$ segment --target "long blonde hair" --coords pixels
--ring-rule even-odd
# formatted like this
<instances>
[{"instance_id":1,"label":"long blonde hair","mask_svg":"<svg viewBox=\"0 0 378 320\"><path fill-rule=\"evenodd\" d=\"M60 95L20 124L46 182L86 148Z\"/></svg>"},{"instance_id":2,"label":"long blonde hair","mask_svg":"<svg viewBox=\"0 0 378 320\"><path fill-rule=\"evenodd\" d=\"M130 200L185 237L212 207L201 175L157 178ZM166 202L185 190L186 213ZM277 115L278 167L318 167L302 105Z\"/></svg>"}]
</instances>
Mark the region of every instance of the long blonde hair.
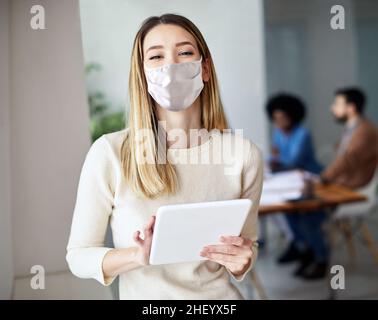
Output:
<instances>
[{"instance_id":1,"label":"long blonde hair","mask_svg":"<svg viewBox=\"0 0 378 320\"><path fill-rule=\"evenodd\" d=\"M176 192L179 187L179 182L173 165L167 161L160 163L156 160L152 163L142 163L138 161L146 151L158 158L158 151L164 143L158 135L158 120L156 114L154 102L148 92L147 84L144 73L143 59L143 41L146 35L151 29L160 24L172 24L182 27L195 38L200 53L204 60L208 58L210 69L210 80L204 83L204 87L200 95L201 107L201 117L202 127L208 130L217 129L221 131L228 128L227 122L220 97L216 73L209 49L201 33L193 23L183 16L172 14L150 17L143 22L135 38L132 52L129 79L130 108L127 135L124 140L121 149L121 158L124 175L128 184L135 193L143 197L152 198L164 193L170 194ZM137 133L141 128L150 133L143 142L143 147L137 141Z\"/></svg>"}]
</instances>

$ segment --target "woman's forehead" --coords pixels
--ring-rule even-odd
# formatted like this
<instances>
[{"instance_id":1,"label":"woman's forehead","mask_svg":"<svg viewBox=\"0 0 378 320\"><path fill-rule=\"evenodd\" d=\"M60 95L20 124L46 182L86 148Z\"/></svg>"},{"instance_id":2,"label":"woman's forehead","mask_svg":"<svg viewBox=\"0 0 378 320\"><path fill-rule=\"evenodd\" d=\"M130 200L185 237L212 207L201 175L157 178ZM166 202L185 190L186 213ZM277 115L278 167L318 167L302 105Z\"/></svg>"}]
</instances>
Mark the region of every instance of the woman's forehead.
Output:
<instances>
[{"instance_id":1,"label":"woman's forehead","mask_svg":"<svg viewBox=\"0 0 378 320\"><path fill-rule=\"evenodd\" d=\"M156 26L149 31L146 35L143 42L143 50L146 51L149 47L154 46L174 46L178 43L185 42L190 42L196 49L197 47L196 41L190 33L183 28L179 26L171 24L161 24Z\"/></svg>"}]
</instances>

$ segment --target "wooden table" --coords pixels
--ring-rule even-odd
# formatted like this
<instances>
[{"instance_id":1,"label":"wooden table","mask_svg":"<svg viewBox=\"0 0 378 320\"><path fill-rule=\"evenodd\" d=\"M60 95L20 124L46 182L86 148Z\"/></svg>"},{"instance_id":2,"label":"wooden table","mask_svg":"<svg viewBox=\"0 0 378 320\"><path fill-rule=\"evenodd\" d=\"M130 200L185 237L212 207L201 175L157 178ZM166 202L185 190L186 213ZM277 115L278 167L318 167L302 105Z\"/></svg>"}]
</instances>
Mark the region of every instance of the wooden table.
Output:
<instances>
[{"instance_id":1,"label":"wooden table","mask_svg":"<svg viewBox=\"0 0 378 320\"><path fill-rule=\"evenodd\" d=\"M309 200L303 200L295 202L285 202L269 205L261 205L259 208L259 216L263 216L276 213L297 213L304 214L311 211L322 209L332 209L342 204L353 203L367 200L366 197L348 188L339 185L331 184L326 185L318 183L314 185L315 199ZM252 281L256 288L260 298L267 299L267 296L263 287L258 277L256 272L252 272ZM330 299L336 299L336 292L330 286L330 281L327 276L327 286L329 286Z\"/></svg>"},{"instance_id":2,"label":"wooden table","mask_svg":"<svg viewBox=\"0 0 378 320\"><path fill-rule=\"evenodd\" d=\"M331 184L324 185L319 183L320 184L315 184L314 191L315 195L315 199L298 201L296 202L286 202L269 205L261 205L259 208L259 215L262 216L267 214L282 213L305 212L323 209L328 209L337 207L338 205L357 202L366 201L366 197L348 188L339 185Z\"/></svg>"}]
</instances>

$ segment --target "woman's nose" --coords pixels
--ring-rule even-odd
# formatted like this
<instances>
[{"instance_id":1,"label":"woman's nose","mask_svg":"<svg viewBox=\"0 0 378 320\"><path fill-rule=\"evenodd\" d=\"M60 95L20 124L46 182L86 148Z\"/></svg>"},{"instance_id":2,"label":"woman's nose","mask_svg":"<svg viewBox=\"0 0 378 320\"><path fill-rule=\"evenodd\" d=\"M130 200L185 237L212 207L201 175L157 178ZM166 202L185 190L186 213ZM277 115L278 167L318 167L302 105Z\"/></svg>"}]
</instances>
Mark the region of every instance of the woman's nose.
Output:
<instances>
[{"instance_id":1,"label":"woman's nose","mask_svg":"<svg viewBox=\"0 0 378 320\"><path fill-rule=\"evenodd\" d=\"M168 64L174 64L179 62L178 59L179 58L175 55L173 54L170 54L166 55L165 63Z\"/></svg>"}]
</instances>

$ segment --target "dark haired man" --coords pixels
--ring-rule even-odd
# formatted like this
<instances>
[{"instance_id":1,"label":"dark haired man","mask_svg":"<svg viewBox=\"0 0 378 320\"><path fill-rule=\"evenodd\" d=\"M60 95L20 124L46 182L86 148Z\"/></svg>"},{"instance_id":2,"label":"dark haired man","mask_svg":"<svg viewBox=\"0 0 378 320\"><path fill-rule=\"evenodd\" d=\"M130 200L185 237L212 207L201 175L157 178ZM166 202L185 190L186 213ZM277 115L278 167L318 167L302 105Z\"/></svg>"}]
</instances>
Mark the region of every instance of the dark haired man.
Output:
<instances>
[{"instance_id":1,"label":"dark haired man","mask_svg":"<svg viewBox=\"0 0 378 320\"><path fill-rule=\"evenodd\" d=\"M376 127L364 117L365 100L366 100L364 93L359 88L344 88L336 91L334 101L330 109L338 123L343 123L345 127L344 132L338 146L335 160L321 173L321 178L323 182L331 182L343 185L352 188L359 188L368 184L373 177L378 164L378 132Z\"/></svg>"}]
</instances>

